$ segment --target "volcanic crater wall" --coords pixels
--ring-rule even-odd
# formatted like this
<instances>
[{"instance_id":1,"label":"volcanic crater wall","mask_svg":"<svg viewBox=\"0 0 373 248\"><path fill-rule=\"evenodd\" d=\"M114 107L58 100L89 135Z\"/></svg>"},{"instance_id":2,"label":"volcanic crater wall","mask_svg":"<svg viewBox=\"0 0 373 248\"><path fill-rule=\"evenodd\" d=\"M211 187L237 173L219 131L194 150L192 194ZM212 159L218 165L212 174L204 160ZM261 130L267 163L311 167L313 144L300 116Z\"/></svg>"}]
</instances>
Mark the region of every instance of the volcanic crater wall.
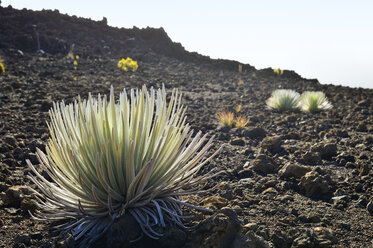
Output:
<instances>
[{"instance_id":1,"label":"volcanic crater wall","mask_svg":"<svg viewBox=\"0 0 373 248\"><path fill-rule=\"evenodd\" d=\"M180 43L176 43L171 40L163 28L151 28L149 27L141 29L135 27L131 29L111 27L107 25L107 19L104 17L102 21L94 21L90 19L80 18L59 13L58 10L50 10L34 11L25 9L19 10L9 7L0 7L0 49L13 49L20 50L24 52L35 52L37 49L37 36L39 36L40 48L44 51L50 54L66 54L70 51L72 46L74 46L74 52L78 53L82 56L134 56L148 52L152 52L174 58L184 61L209 64L222 69L237 70L239 62L230 60L212 59L194 52L193 53L186 51ZM255 71L255 68L247 64L243 66L245 71Z\"/></svg>"}]
</instances>

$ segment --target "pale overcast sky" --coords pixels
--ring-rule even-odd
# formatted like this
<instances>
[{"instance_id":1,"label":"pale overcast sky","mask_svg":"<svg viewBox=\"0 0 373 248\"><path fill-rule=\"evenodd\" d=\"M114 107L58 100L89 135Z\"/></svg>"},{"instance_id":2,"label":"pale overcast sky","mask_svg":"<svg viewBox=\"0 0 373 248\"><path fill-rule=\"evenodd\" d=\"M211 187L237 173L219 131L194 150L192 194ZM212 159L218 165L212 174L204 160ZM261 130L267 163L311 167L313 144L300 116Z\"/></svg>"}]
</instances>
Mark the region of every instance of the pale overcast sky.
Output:
<instances>
[{"instance_id":1,"label":"pale overcast sky","mask_svg":"<svg viewBox=\"0 0 373 248\"><path fill-rule=\"evenodd\" d=\"M15 8L27 8L36 10L47 9L57 9L61 12L97 20L101 20L103 16L107 17L109 25L113 26L130 28L134 26L140 27L163 27L173 41L180 42L189 51L194 51L215 58L231 59L250 64L258 69L270 67L294 70L305 78L317 78L322 83L340 84L349 86L373 88L373 0L308 0L245 0L190 0L186 1L170 0L147 1L143 0L121 1L108 0L104 1L68 0L61 1L47 0L2 0L2 7L10 4Z\"/></svg>"}]
</instances>

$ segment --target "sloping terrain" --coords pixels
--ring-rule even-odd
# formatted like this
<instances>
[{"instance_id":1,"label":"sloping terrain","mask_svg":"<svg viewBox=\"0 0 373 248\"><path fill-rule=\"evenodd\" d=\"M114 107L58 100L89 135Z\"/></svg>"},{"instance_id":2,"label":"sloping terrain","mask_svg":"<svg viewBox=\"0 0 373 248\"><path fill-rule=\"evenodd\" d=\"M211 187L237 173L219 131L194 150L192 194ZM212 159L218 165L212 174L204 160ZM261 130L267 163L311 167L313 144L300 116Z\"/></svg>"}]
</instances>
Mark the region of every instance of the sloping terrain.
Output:
<instances>
[{"instance_id":1,"label":"sloping terrain","mask_svg":"<svg viewBox=\"0 0 373 248\"><path fill-rule=\"evenodd\" d=\"M144 84L158 88L165 83L166 89L179 88L183 94L183 102L187 107L188 122L196 129L217 137L213 151L225 143L224 150L201 170L201 174L214 170L223 173L205 183L207 188L218 187L201 195L185 197L189 202L215 210L216 214L210 215L186 209L186 213L196 216L186 224L197 226L188 231L172 228L165 230L165 236L157 241L145 239L123 247L373 247L373 235L373 170L373 90L352 88L320 84L315 80L307 80L288 70L280 78L270 70L257 70L249 65L243 65L243 72L238 72L238 61L211 60L207 57L185 51L180 44L173 43L163 29L117 29L100 22L62 15L55 11L37 12L0 7L0 54L7 71L0 78L0 247L74 247L74 241L67 235L59 235L46 223L32 220L28 212L34 209L33 192L25 186L36 188L25 176L31 171L26 167L25 159L38 163L34 152L37 147L44 150L49 136L46 123L49 119L48 111L54 101L72 102L79 95L85 99L89 92L107 94L112 84L117 95L122 89L138 88ZM325 92L333 105L333 109L319 113L286 112L282 113L266 109L265 101L276 87L294 89L300 93L307 90L320 90ZM251 117L248 126L243 128L222 128L216 118L217 112L234 109L237 104L242 104L241 113ZM115 247L133 234L127 230L119 223L96 247ZM116 66L118 60L129 55L140 63L137 72L120 72ZM74 70L73 61L66 57L74 45L73 53L79 55L78 70ZM32 25L36 25L40 38L40 47L46 54L37 54L36 32Z\"/></svg>"}]
</instances>

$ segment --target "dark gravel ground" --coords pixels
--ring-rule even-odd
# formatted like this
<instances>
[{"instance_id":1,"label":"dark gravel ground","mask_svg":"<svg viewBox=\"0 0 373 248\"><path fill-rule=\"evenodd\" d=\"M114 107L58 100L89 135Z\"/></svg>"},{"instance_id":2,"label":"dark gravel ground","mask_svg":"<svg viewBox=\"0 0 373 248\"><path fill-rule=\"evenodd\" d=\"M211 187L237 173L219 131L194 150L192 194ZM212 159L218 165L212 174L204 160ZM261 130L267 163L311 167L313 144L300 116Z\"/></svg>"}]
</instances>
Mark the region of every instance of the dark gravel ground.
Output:
<instances>
[{"instance_id":1,"label":"dark gravel ground","mask_svg":"<svg viewBox=\"0 0 373 248\"><path fill-rule=\"evenodd\" d=\"M22 34L21 26L30 23L30 17L40 28L51 12L34 12L0 8L0 18L3 29L13 27L13 33L5 33L7 42L0 43L0 54L7 71L0 78L0 247L72 247L74 242L66 236L58 236L47 223L32 220L28 212L35 208L32 191L28 187L35 188L25 176L30 170L26 167L25 158L37 164L35 153L36 146L44 151L49 135L46 123L49 119L48 111L54 101L72 102L79 95L85 99L89 92L107 94L112 84L117 94L124 88L137 88L143 85L158 87L164 84L168 90L177 87L183 94L183 102L187 107L188 121L194 129L217 136L214 149L226 143L222 152L201 170L202 174L210 170L223 171L221 175L207 182L208 187L218 186L213 191L196 196L186 197L189 202L216 210L212 216L192 211L195 217L189 224L199 224L189 232L173 228L168 229L164 238L158 241L142 240L131 247L373 247L373 169L373 90L352 88L320 84L315 80L303 79L293 72L287 71L279 78L269 70L256 70L248 65L243 65L243 72L238 73L238 62L226 61L214 61L202 56L185 52L179 44L163 42L163 30L154 30L148 34L146 30L125 31L136 37L147 34L147 39L138 38L140 45L126 42L126 48L116 50L115 29L97 49L89 44L85 47L79 41L86 39L87 23L94 30L97 26L106 31L104 24L61 15L53 12L54 22L63 21L72 23L85 32L74 35L56 36L62 32L57 26L50 30L51 36L45 35L45 40L58 39L67 46L63 49L56 48L43 55L37 55L21 44L14 45L11 41ZM300 93L306 90L320 90L325 92L333 106L330 111L312 114L299 112L277 112L266 109L265 101L276 87L294 89ZM222 128L215 117L218 112L234 108L236 104L242 104L242 113L251 118L246 128ZM118 59L129 55L139 61L139 71L124 73L115 68ZM65 58L70 46L75 41L75 53L80 55L78 70L74 71L71 59ZM154 37L158 37L160 47L148 49ZM96 247L115 246L106 240L102 240ZM17 49L25 51L22 55Z\"/></svg>"}]
</instances>

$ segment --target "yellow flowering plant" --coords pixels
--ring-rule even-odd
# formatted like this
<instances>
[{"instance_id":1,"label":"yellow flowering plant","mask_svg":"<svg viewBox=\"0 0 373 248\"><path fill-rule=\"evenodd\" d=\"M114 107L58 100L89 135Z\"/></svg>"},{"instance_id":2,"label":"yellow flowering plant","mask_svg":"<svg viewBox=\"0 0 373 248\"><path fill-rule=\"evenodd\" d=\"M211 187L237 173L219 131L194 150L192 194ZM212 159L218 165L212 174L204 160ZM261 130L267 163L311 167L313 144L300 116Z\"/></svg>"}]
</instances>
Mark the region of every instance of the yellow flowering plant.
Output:
<instances>
[{"instance_id":1,"label":"yellow flowering plant","mask_svg":"<svg viewBox=\"0 0 373 248\"><path fill-rule=\"evenodd\" d=\"M242 108L242 104L237 104L235 108L236 113L240 112Z\"/></svg>"},{"instance_id":2,"label":"yellow flowering plant","mask_svg":"<svg viewBox=\"0 0 373 248\"><path fill-rule=\"evenodd\" d=\"M281 76L279 75L283 75L284 72L282 72L284 71L279 68L275 69L273 69L273 72L278 75Z\"/></svg>"},{"instance_id":3,"label":"yellow flowering plant","mask_svg":"<svg viewBox=\"0 0 373 248\"><path fill-rule=\"evenodd\" d=\"M5 73L5 67L2 61L0 61L0 74Z\"/></svg>"},{"instance_id":4,"label":"yellow flowering plant","mask_svg":"<svg viewBox=\"0 0 373 248\"><path fill-rule=\"evenodd\" d=\"M138 65L137 61L130 59L132 58L127 57L126 59L122 58L122 59L118 61L117 67L122 70L125 71L127 71L132 70L133 72L137 71L138 67Z\"/></svg>"}]
</instances>

